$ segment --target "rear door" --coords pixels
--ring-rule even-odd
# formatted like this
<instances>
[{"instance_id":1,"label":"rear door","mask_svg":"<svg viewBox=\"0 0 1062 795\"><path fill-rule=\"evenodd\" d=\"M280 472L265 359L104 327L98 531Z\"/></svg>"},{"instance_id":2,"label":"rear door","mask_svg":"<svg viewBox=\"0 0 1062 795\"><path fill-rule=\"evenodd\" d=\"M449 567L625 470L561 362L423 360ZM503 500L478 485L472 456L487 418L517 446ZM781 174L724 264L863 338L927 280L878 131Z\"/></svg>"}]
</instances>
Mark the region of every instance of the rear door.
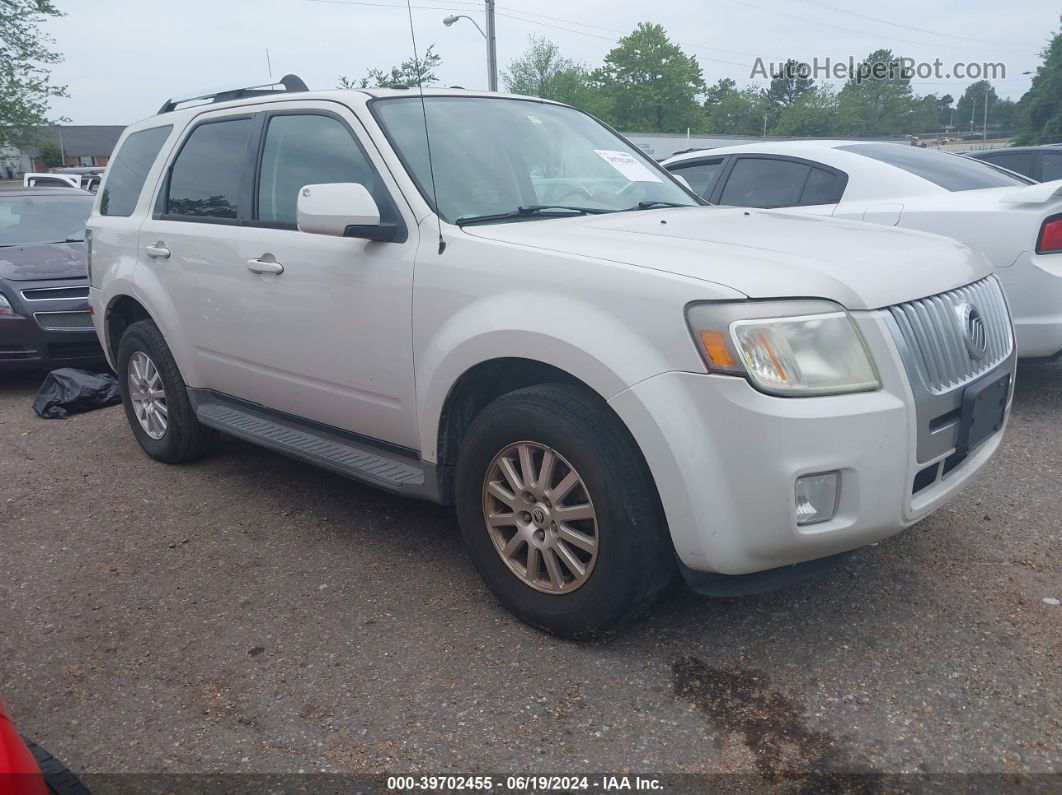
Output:
<instances>
[{"instance_id":1,"label":"rear door","mask_svg":"<svg viewBox=\"0 0 1062 795\"><path fill-rule=\"evenodd\" d=\"M255 122L253 112L203 114L185 133L169 163L154 207L140 229L140 264L137 277L147 293L171 304L156 310L175 319L164 330L176 337L180 348L178 359L188 385L216 390L251 400L257 383L253 364L248 360L240 308L241 291L246 286L246 268L235 245L242 220L239 208L249 202L252 186Z\"/></svg>"}]
</instances>

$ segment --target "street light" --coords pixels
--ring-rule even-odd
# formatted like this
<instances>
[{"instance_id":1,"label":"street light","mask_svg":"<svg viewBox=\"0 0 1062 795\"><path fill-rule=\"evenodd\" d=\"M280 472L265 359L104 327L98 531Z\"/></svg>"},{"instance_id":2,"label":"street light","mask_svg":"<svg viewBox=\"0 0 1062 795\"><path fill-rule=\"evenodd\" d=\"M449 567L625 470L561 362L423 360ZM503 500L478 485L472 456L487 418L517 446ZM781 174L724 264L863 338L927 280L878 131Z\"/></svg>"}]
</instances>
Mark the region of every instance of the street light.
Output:
<instances>
[{"instance_id":1,"label":"street light","mask_svg":"<svg viewBox=\"0 0 1062 795\"><path fill-rule=\"evenodd\" d=\"M489 91L497 91L497 66L494 7L495 0L485 0L486 26L486 33L472 17L465 15L449 15L442 20L445 27L450 27L461 19L468 19L476 28L485 39L487 52L487 67L488 87Z\"/></svg>"}]
</instances>

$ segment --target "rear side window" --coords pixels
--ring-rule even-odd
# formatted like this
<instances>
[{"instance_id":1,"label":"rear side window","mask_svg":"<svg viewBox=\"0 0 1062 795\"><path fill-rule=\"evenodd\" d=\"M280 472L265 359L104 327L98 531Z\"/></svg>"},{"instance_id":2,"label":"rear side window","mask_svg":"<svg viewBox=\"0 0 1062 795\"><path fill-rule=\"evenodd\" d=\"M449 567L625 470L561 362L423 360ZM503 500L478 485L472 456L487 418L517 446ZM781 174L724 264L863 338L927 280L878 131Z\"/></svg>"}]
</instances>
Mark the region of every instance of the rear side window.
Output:
<instances>
[{"instance_id":1,"label":"rear side window","mask_svg":"<svg viewBox=\"0 0 1062 795\"><path fill-rule=\"evenodd\" d=\"M295 224L297 199L300 189L306 185L328 183L361 183L376 197L377 191L376 179L372 167L346 127L337 119L322 115L277 115L270 119L266 134L258 185L258 220Z\"/></svg>"},{"instance_id":2,"label":"rear side window","mask_svg":"<svg viewBox=\"0 0 1062 795\"><path fill-rule=\"evenodd\" d=\"M761 158L740 158L735 164L721 195L720 204L727 205L763 208L793 206L798 205L811 169L809 165L786 160Z\"/></svg>"},{"instance_id":3,"label":"rear side window","mask_svg":"<svg viewBox=\"0 0 1062 795\"><path fill-rule=\"evenodd\" d=\"M684 178L690 185L693 191L705 199L709 197L723 167L724 159L717 159L712 161L699 162L692 165L677 165L671 169L673 173Z\"/></svg>"},{"instance_id":4,"label":"rear side window","mask_svg":"<svg viewBox=\"0 0 1062 795\"><path fill-rule=\"evenodd\" d=\"M1031 151L1004 153L987 155L977 158L993 164L1027 176L1033 176L1035 164L1035 153Z\"/></svg>"},{"instance_id":5,"label":"rear side window","mask_svg":"<svg viewBox=\"0 0 1062 795\"><path fill-rule=\"evenodd\" d=\"M946 190L954 192L979 189L1023 186L1028 183L999 171L986 168L981 164L957 155L926 150L918 147L881 143L863 143L843 146L839 149L882 162L913 174Z\"/></svg>"},{"instance_id":6,"label":"rear side window","mask_svg":"<svg viewBox=\"0 0 1062 795\"><path fill-rule=\"evenodd\" d=\"M248 153L247 148L253 124L249 117L201 124L192 131L171 168L165 214L195 218L235 219L238 213L240 184Z\"/></svg>"},{"instance_id":7,"label":"rear side window","mask_svg":"<svg viewBox=\"0 0 1062 795\"><path fill-rule=\"evenodd\" d=\"M1051 152L1045 152L1043 155L1043 168L1042 179L1044 182L1062 179L1062 152L1057 153Z\"/></svg>"},{"instance_id":8,"label":"rear side window","mask_svg":"<svg viewBox=\"0 0 1062 795\"><path fill-rule=\"evenodd\" d=\"M845 178L838 174L825 169L813 167L809 175L801 197L801 205L833 204L839 202L846 182Z\"/></svg>"},{"instance_id":9,"label":"rear side window","mask_svg":"<svg viewBox=\"0 0 1062 795\"><path fill-rule=\"evenodd\" d=\"M123 143L108 169L106 184L100 199L100 213L105 216L129 216L133 213L149 171L172 130L172 124L143 130L130 134Z\"/></svg>"}]
</instances>

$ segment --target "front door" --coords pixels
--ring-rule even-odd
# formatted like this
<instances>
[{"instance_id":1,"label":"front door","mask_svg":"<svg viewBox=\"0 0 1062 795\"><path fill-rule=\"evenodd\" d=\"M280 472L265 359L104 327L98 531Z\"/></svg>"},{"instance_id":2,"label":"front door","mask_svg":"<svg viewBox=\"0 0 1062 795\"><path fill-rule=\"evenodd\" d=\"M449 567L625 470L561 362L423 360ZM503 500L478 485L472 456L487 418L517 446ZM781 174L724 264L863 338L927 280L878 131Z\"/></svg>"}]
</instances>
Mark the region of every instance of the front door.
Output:
<instances>
[{"instance_id":1,"label":"front door","mask_svg":"<svg viewBox=\"0 0 1062 795\"><path fill-rule=\"evenodd\" d=\"M345 107L329 101L274 104L258 118L262 141L255 171L250 223L237 229L229 255L240 274L236 284L245 349L254 384L252 400L270 408L400 446L418 449L412 350L412 286L417 237L412 216L370 142L354 115ZM378 202L383 220L395 220L403 231L396 242L378 242L300 232L295 226L297 196L305 184L356 182L364 185Z\"/></svg>"}]
</instances>

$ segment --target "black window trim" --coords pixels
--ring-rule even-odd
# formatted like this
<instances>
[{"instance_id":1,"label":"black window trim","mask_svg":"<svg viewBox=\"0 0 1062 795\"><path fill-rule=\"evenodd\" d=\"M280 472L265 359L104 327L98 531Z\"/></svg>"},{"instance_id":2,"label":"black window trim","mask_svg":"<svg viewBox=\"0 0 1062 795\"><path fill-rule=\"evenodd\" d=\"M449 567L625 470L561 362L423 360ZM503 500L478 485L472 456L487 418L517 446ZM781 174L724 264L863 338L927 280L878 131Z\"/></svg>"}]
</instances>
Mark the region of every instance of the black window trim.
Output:
<instances>
[{"instance_id":1,"label":"black window trim","mask_svg":"<svg viewBox=\"0 0 1062 795\"><path fill-rule=\"evenodd\" d=\"M237 194L237 218L227 218L207 216L194 216L166 213L173 169L191 138L197 130L206 125L242 120L250 120L252 124L248 140L252 144L258 129L255 112L248 112L203 119L190 125L176 150L167 164L164 177L152 216L153 220L170 221L188 223L201 223L238 226L243 226L247 217L250 183L247 170L249 160L255 150L255 145L248 146L241 170L240 181Z\"/></svg>"},{"instance_id":2,"label":"black window trim","mask_svg":"<svg viewBox=\"0 0 1062 795\"><path fill-rule=\"evenodd\" d=\"M839 204L843 198L849 179L848 173L840 169L815 160L787 155L747 152L730 154L731 160L724 167L717 180L710 199L710 203L719 205L722 193L738 161L744 159L761 159L785 161L820 169L832 173L838 180L838 188L835 201L829 202L819 202L815 204L781 204L755 209L775 209L779 208L820 206L826 204ZM810 170L799 193L802 197L811 174Z\"/></svg>"}]
</instances>

